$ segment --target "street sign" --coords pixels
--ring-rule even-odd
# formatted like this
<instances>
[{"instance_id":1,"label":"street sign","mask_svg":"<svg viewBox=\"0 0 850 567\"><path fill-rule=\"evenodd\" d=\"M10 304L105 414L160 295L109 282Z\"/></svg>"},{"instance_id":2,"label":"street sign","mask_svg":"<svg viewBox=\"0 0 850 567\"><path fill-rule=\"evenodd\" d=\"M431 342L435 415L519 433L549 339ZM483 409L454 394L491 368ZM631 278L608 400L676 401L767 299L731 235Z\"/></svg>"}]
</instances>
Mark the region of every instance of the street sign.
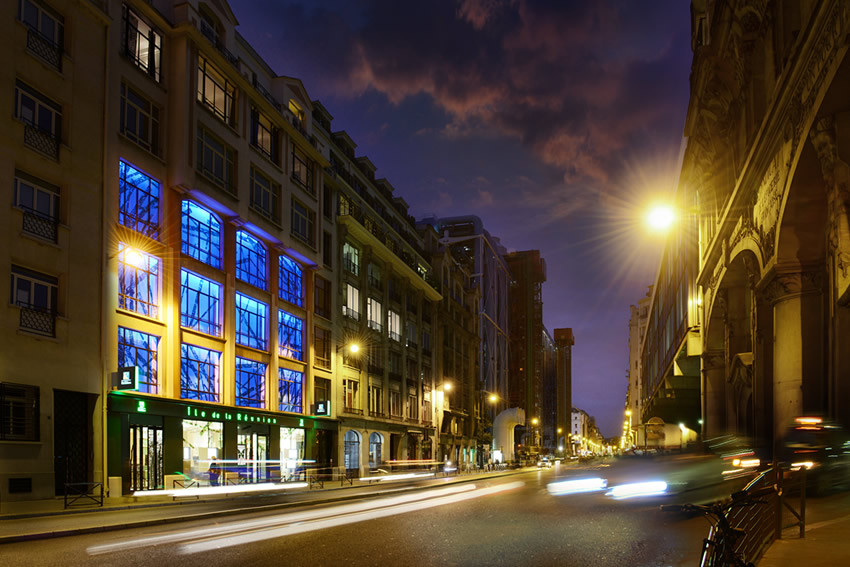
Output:
<instances>
[{"instance_id":1,"label":"street sign","mask_svg":"<svg viewBox=\"0 0 850 567\"><path fill-rule=\"evenodd\" d=\"M324 400L316 403L312 405L312 409L311 414L315 415L331 416L330 405L330 400Z\"/></svg>"}]
</instances>

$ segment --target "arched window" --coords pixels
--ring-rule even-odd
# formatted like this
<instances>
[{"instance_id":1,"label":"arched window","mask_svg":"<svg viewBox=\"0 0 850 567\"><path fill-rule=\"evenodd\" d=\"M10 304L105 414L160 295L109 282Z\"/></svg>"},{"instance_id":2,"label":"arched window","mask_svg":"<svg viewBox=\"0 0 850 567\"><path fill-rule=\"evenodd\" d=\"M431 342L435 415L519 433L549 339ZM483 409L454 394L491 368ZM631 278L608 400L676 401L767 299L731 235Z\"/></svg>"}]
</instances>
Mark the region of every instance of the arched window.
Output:
<instances>
[{"instance_id":1,"label":"arched window","mask_svg":"<svg viewBox=\"0 0 850 567\"><path fill-rule=\"evenodd\" d=\"M382 462L382 450L383 438L381 434L376 432L370 434L369 445L369 467L373 469L378 468Z\"/></svg>"},{"instance_id":2,"label":"arched window","mask_svg":"<svg viewBox=\"0 0 850 567\"><path fill-rule=\"evenodd\" d=\"M350 430L345 433L344 440L344 464L346 471L359 469L360 436L356 431Z\"/></svg>"}]
</instances>

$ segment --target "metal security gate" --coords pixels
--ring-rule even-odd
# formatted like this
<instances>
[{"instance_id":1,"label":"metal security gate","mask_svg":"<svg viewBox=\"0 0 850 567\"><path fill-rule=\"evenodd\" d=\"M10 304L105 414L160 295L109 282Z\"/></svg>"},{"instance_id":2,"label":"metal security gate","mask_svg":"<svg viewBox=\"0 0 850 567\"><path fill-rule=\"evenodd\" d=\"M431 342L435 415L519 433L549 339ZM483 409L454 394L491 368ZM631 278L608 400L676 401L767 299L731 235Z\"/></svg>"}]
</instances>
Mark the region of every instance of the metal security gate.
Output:
<instances>
[{"instance_id":1,"label":"metal security gate","mask_svg":"<svg viewBox=\"0 0 850 567\"><path fill-rule=\"evenodd\" d=\"M60 390L54 390L54 464L55 492L56 496L65 494L65 483L90 482L91 424L88 395L80 392Z\"/></svg>"},{"instance_id":2,"label":"metal security gate","mask_svg":"<svg viewBox=\"0 0 850 567\"><path fill-rule=\"evenodd\" d=\"M130 487L131 491L163 489L164 485L162 453L163 430L162 426L130 425L130 470L131 480Z\"/></svg>"}]
</instances>

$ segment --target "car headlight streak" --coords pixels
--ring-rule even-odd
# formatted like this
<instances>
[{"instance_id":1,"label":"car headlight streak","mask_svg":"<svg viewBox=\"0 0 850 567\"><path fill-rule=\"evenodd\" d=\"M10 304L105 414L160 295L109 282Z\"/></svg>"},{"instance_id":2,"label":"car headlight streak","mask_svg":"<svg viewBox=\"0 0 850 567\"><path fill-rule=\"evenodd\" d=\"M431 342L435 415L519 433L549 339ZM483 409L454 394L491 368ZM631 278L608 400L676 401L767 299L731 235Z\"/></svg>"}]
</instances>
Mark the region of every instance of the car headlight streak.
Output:
<instances>
[{"instance_id":1,"label":"car headlight streak","mask_svg":"<svg viewBox=\"0 0 850 567\"><path fill-rule=\"evenodd\" d=\"M651 496L664 494L667 489L667 483L663 481L652 481L648 482L630 483L616 486L606 493L606 496L610 496L616 499L623 499L637 497Z\"/></svg>"}]
</instances>

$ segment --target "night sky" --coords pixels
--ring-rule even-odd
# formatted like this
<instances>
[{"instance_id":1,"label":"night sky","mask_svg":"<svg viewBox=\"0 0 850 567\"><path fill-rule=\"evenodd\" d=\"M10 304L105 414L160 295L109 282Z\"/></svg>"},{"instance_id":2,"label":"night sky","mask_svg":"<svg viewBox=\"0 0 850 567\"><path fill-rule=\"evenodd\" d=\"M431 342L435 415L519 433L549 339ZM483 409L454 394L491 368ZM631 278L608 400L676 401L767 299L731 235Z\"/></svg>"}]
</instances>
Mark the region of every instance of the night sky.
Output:
<instances>
[{"instance_id":1,"label":"night sky","mask_svg":"<svg viewBox=\"0 0 850 567\"><path fill-rule=\"evenodd\" d=\"M617 1L433 0L305 1L242 0L229 2L240 24L238 30L278 75L301 78L312 100L319 99L334 117L333 130L345 130L358 145L356 155L367 155L409 205L414 218L476 214L509 251L539 249L548 264L547 282L543 286L545 327L572 327L577 341L573 351L573 404L595 416L604 436L621 434L626 387L629 306L644 296L657 271L663 242L640 226L641 214L652 200L669 198L675 191L689 91L691 52L688 0Z\"/></svg>"}]
</instances>

